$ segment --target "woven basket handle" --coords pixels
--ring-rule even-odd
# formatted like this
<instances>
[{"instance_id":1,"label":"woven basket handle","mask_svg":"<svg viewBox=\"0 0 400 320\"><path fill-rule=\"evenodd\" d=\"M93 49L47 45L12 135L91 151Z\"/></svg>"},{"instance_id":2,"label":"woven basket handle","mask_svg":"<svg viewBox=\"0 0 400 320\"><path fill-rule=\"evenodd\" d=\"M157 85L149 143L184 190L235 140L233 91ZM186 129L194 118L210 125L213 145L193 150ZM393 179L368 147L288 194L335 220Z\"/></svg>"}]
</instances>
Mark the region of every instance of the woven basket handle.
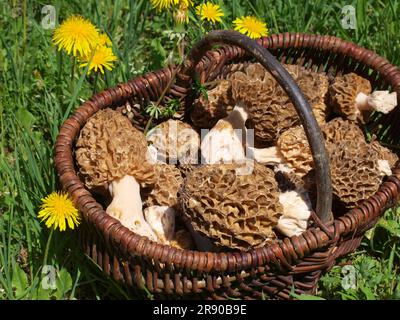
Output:
<instances>
[{"instance_id":1,"label":"woven basket handle","mask_svg":"<svg viewBox=\"0 0 400 320\"><path fill-rule=\"evenodd\" d=\"M214 44L228 44L240 47L252 55L261 64L269 71L286 92L294 105L303 126L310 145L314 162L317 190L317 200L316 213L321 222L325 224L333 220L331 211L332 201L332 188L329 161L322 134L311 108L307 100L296 83L287 71L269 51L250 38L232 30L217 30L211 32L194 46L189 54L188 58L179 68L176 79L176 83L171 87L171 93L181 97L188 92L195 74L195 69L197 65L206 52L211 49Z\"/></svg>"}]
</instances>

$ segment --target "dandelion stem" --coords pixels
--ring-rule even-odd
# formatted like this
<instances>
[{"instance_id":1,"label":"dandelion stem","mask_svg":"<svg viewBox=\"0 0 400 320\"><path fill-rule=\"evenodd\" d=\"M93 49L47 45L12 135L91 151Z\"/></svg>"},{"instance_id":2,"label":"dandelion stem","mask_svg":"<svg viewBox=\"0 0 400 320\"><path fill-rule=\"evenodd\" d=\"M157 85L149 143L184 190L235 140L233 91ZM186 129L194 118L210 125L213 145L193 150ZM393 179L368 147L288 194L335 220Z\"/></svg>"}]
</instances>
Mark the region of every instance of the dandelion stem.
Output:
<instances>
[{"instance_id":1,"label":"dandelion stem","mask_svg":"<svg viewBox=\"0 0 400 320\"><path fill-rule=\"evenodd\" d=\"M178 48L180 63L183 63L184 59L184 55L186 42L185 41L185 37L182 38L182 39L178 41Z\"/></svg>"},{"instance_id":2,"label":"dandelion stem","mask_svg":"<svg viewBox=\"0 0 400 320\"><path fill-rule=\"evenodd\" d=\"M27 36L27 1L25 0L23 2L23 51L25 52Z\"/></svg>"},{"instance_id":3,"label":"dandelion stem","mask_svg":"<svg viewBox=\"0 0 400 320\"><path fill-rule=\"evenodd\" d=\"M75 55L72 59L71 74L71 87L73 87L74 78L75 74L75 64L76 60Z\"/></svg>"},{"instance_id":4,"label":"dandelion stem","mask_svg":"<svg viewBox=\"0 0 400 320\"><path fill-rule=\"evenodd\" d=\"M95 74L93 86L93 90L92 94L94 95L97 91L97 90L96 86L97 88L98 73L97 71Z\"/></svg>"},{"instance_id":5,"label":"dandelion stem","mask_svg":"<svg viewBox=\"0 0 400 320\"><path fill-rule=\"evenodd\" d=\"M61 51L57 50L58 62L58 75L59 79L58 84L58 96L61 96L62 88L63 66L63 55Z\"/></svg>"},{"instance_id":6,"label":"dandelion stem","mask_svg":"<svg viewBox=\"0 0 400 320\"><path fill-rule=\"evenodd\" d=\"M47 265L48 254L49 252L50 245L55 228L53 227L50 232L49 236L47 240L44 256L43 261L43 266Z\"/></svg>"}]
</instances>

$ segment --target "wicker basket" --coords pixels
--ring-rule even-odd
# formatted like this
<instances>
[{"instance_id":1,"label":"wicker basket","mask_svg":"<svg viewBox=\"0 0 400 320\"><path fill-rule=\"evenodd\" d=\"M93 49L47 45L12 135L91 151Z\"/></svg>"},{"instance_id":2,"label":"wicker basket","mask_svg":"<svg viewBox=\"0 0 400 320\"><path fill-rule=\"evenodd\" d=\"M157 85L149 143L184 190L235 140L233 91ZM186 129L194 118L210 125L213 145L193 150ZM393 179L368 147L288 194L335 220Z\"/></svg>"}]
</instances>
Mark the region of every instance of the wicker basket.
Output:
<instances>
[{"instance_id":1,"label":"wicker basket","mask_svg":"<svg viewBox=\"0 0 400 320\"><path fill-rule=\"evenodd\" d=\"M233 252L219 253L182 250L155 243L130 231L117 220L106 214L103 208L78 178L74 158L74 144L82 127L89 118L100 109L108 107L118 108L132 101L144 104L157 99L163 92L172 76L177 72L177 81L169 90L171 96L191 101L190 81L195 70L202 81L209 81L223 76L232 69L233 63L251 59L241 42L225 32L216 32L214 36L198 44L192 51L187 62L178 70L172 67L153 72L97 94L80 106L61 128L55 147L55 162L61 185L71 196L81 213L83 221L80 231L80 239L85 252L105 272L138 294L146 288L156 298L200 298L223 299L230 298L259 299L267 296L284 299L291 298L290 292L314 294L317 282L322 273L330 269L338 258L355 250L359 245L364 232L373 226L385 210L397 202L400 191L400 165L393 169L393 175L384 181L375 195L363 201L355 208L331 222L328 216L330 206L330 177L324 154L316 165L318 188L317 214L313 214L314 225L301 235L283 239L277 243L247 252ZM350 72L354 72L370 80L373 88L395 90L400 99L400 70L373 52L346 41L330 36L285 33L259 39L257 43L270 50L282 63L297 64L316 71L324 71L330 76ZM304 124L308 124L308 138L314 154L324 151L319 129L302 94L294 90L289 78L288 92ZM375 116L371 122L371 129L380 135L385 128L385 142L397 143L399 139L400 108L385 116ZM252 53L259 61L264 58L263 65L280 73L283 68L266 57L267 51L261 52L254 46ZM212 51L205 51L213 44L223 41L229 44ZM286 80L276 79L282 84Z\"/></svg>"}]
</instances>

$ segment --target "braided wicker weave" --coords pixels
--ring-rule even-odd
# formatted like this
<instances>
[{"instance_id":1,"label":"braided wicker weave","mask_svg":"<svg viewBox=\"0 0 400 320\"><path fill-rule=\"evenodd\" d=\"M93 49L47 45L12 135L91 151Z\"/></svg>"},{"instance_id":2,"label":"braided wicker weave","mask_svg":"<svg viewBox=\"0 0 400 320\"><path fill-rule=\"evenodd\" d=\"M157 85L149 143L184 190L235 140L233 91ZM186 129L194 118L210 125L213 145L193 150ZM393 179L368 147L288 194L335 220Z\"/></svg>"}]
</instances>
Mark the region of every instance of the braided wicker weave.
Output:
<instances>
[{"instance_id":1,"label":"braided wicker weave","mask_svg":"<svg viewBox=\"0 0 400 320\"><path fill-rule=\"evenodd\" d=\"M400 193L400 166L393 169L393 175L386 180L375 195L363 201L355 208L326 225L314 214L314 226L301 235L287 238L272 245L246 252L233 252L219 253L182 250L155 243L128 230L117 220L106 214L103 208L78 178L74 158L74 144L82 127L90 117L100 109L108 107L118 108L134 102L144 105L160 96L175 72L175 67L169 67L134 79L97 94L80 106L61 128L55 147L55 162L61 185L71 196L84 219L80 231L80 239L85 251L103 271L135 292L145 288L157 298L201 298L224 299L229 297L251 299L267 296L289 300L292 289L296 293L314 293L321 274L333 266L337 258L353 251L359 246L363 233L374 225L384 211L396 203ZM267 48L283 63L298 64L315 71L324 71L330 76L350 72L354 72L370 80L373 88L395 90L400 99L400 70L373 52L346 41L330 36L286 33L259 39L258 43ZM207 53L195 67L203 82L223 77L235 67L234 62L246 61L250 58L243 49L236 46L226 45ZM371 123L371 129L379 135L386 129L384 138L387 143L398 143L400 135L396 131L400 124L400 111L398 107L390 115L375 117ZM187 75L178 73L177 81L170 91L173 95L190 100L189 90L183 84L188 81Z\"/></svg>"}]
</instances>

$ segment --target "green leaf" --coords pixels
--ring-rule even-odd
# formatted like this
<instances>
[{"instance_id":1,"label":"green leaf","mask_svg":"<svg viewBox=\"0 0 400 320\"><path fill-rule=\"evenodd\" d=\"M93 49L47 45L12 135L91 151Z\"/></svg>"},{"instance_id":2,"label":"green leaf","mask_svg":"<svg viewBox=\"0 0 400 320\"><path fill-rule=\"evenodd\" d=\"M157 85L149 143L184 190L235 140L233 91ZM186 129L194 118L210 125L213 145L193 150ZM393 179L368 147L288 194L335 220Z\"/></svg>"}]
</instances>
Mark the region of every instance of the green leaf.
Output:
<instances>
[{"instance_id":1,"label":"green leaf","mask_svg":"<svg viewBox=\"0 0 400 320\"><path fill-rule=\"evenodd\" d=\"M355 291L351 289L346 292L340 292L341 298L341 299L346 300L357 300L357 296Z\"/></svg>"},{"instance_id":2,"label":"green leaf","mask_svg":"<svg viewBox=\"0 0 400 320\"><path fill-rule=\"evenodd\" d=\"M376 300L376 298L374 294L370 288L368 287L366 287L362 285L360 285L360 289L364 294L367 300Z\"/></svg>"},{"instance_id":3,"label":"green leaf","mask_svg":"<svg viewBox=\"0 0 400 320\"><path fill-rule=\"evenodd\" d=\"M179 99L172 99L167 103L165 108L162 111L162 117L171 117L178 111L180 106L180 102Z\"/></svg>"},{"instance_id":4,"label":"green leaf","mask_svg":"<svg viewBox=\"0 0 400 320\"><path fill-rule=\"evenodd\" d=\"M400 283L399 281L394 292L393 297L394 300L399 300L400 298Z\"/></svg>"},{"instance_id":5,"label":"green leaf","mask_svg":"<svg viewBox=\"0 0 400 320\"><path fill-rule=\"evenodd\" d=\"M396 237L400 237L400 225L397 221L393 220L387 220L381 219L378 223L378 225L388 231L391 235Z\"/></svg>"},{"instance_id":6,"label":"green leaf","mask_svg":"<svg viewBox=\"0 0 400 320\"><path fill-rule=\"evenodd\" d=\"M390 254L387 267L387 272L388 274L392 273L394 261L394 257L396 250L396 244L393 244L393 247Z\"/></svg>"},{"instance_id":7,"label":"green leaf","mask_svg":"<svg viewBox=\"0 0 400 320\"><path fill-rule=\"evenodd\" d=\"M161 108L155 104L152 103L146 107L145 112L151 116L153 118L158 119L162 112Z\"/></svg>"},{"instance_id":8,"label":"green leaf","mask_svg":"<svg viewBox=\"0 0 400 320\"><path fill-rule=\"evenodd\" d=\"M35 300L50 300L50 299L52 295L53 290L51 289L44 289L42 285L40 283L37 290L32 298Z\"/></svg>"},{"instance_id":9,"label":"green leaf","mask_svg":"<svg viewBox=\"0 0 400 320\"><path fill-rule=\"evenodd\" d=\"M367 4L365 0L358 0L357 3L356 13L358 26L359 28L363 28L366 20L366 18Z\"/></svg>"},{"instance_id":10,"label":"green leaf","mask_svg":"<svg viewBox=\"0 0 400 320\"><path fill-rule=\"evenodd\" d=\"M17 263L15 263L13 267L12 283L12 287L15 289L15 296L16 298L20 298L24 295L26 290L28 286L28 280L27 275Z\"/></svg>"},{"instance_id":11,"label":"green leaf","mask_svg":"<svg viewBox=\"0 0 400 320\"><path fill-rule=\"evenodd\" d=\"M56 282L57 286L56 297L58 299L64 299L66 294L71 290L72 290L73 283L72 278L68 271L64 268L62 268L58 274L58 276Z\"/></svg>"},{"instance_id":12,"label":"green leaf","mask_svg":"<svg viewBox=\"0 0 400 320\"><path fill-rule=\"evenodd\" d=\"M299 300L327 300L321 297L312 295L304 294L300 294L300 295L295 293L291 293L291 296Z\"/></svg>"},{"instance_id":13,"label":"green leaf","mask_svg":"<svg viewBox=\"0 0 400 320\"><path fill-rule=\"evenodd\" d=\"M157 63L158 67L162 67L163 63L167 58L167 54L166 50L163 47L161 43L160 39L156 38L152 40L150 44L152 48L153 52L152 51L153 59L158 62Z\"/></svg>"},{"instance_id":14,"label":"green leaf","mask_svg":"<svg viewBox=\"0 0 400 320\"><path fill-rule=\"evenodd\" d=\"M21 125L24 129L29 130L33 127L32 126L36 120L36 119L32 113L30 112L25 108L19 108L16 113L16 118L17 120Z\"/></svg>"},{"instance_id":15,"label":"green leaf","mask_svg":"<svg viewBox=\"0 0 400 320\"><path fill-rule=\"evenodd\" d=\"M193 88L195 92L197 92L198 95L204 96L204 97L208 102L208 91L205 85L201 84L200 80L198 76L196 76L193 84Z\"/></svg>"}]
</instances>

